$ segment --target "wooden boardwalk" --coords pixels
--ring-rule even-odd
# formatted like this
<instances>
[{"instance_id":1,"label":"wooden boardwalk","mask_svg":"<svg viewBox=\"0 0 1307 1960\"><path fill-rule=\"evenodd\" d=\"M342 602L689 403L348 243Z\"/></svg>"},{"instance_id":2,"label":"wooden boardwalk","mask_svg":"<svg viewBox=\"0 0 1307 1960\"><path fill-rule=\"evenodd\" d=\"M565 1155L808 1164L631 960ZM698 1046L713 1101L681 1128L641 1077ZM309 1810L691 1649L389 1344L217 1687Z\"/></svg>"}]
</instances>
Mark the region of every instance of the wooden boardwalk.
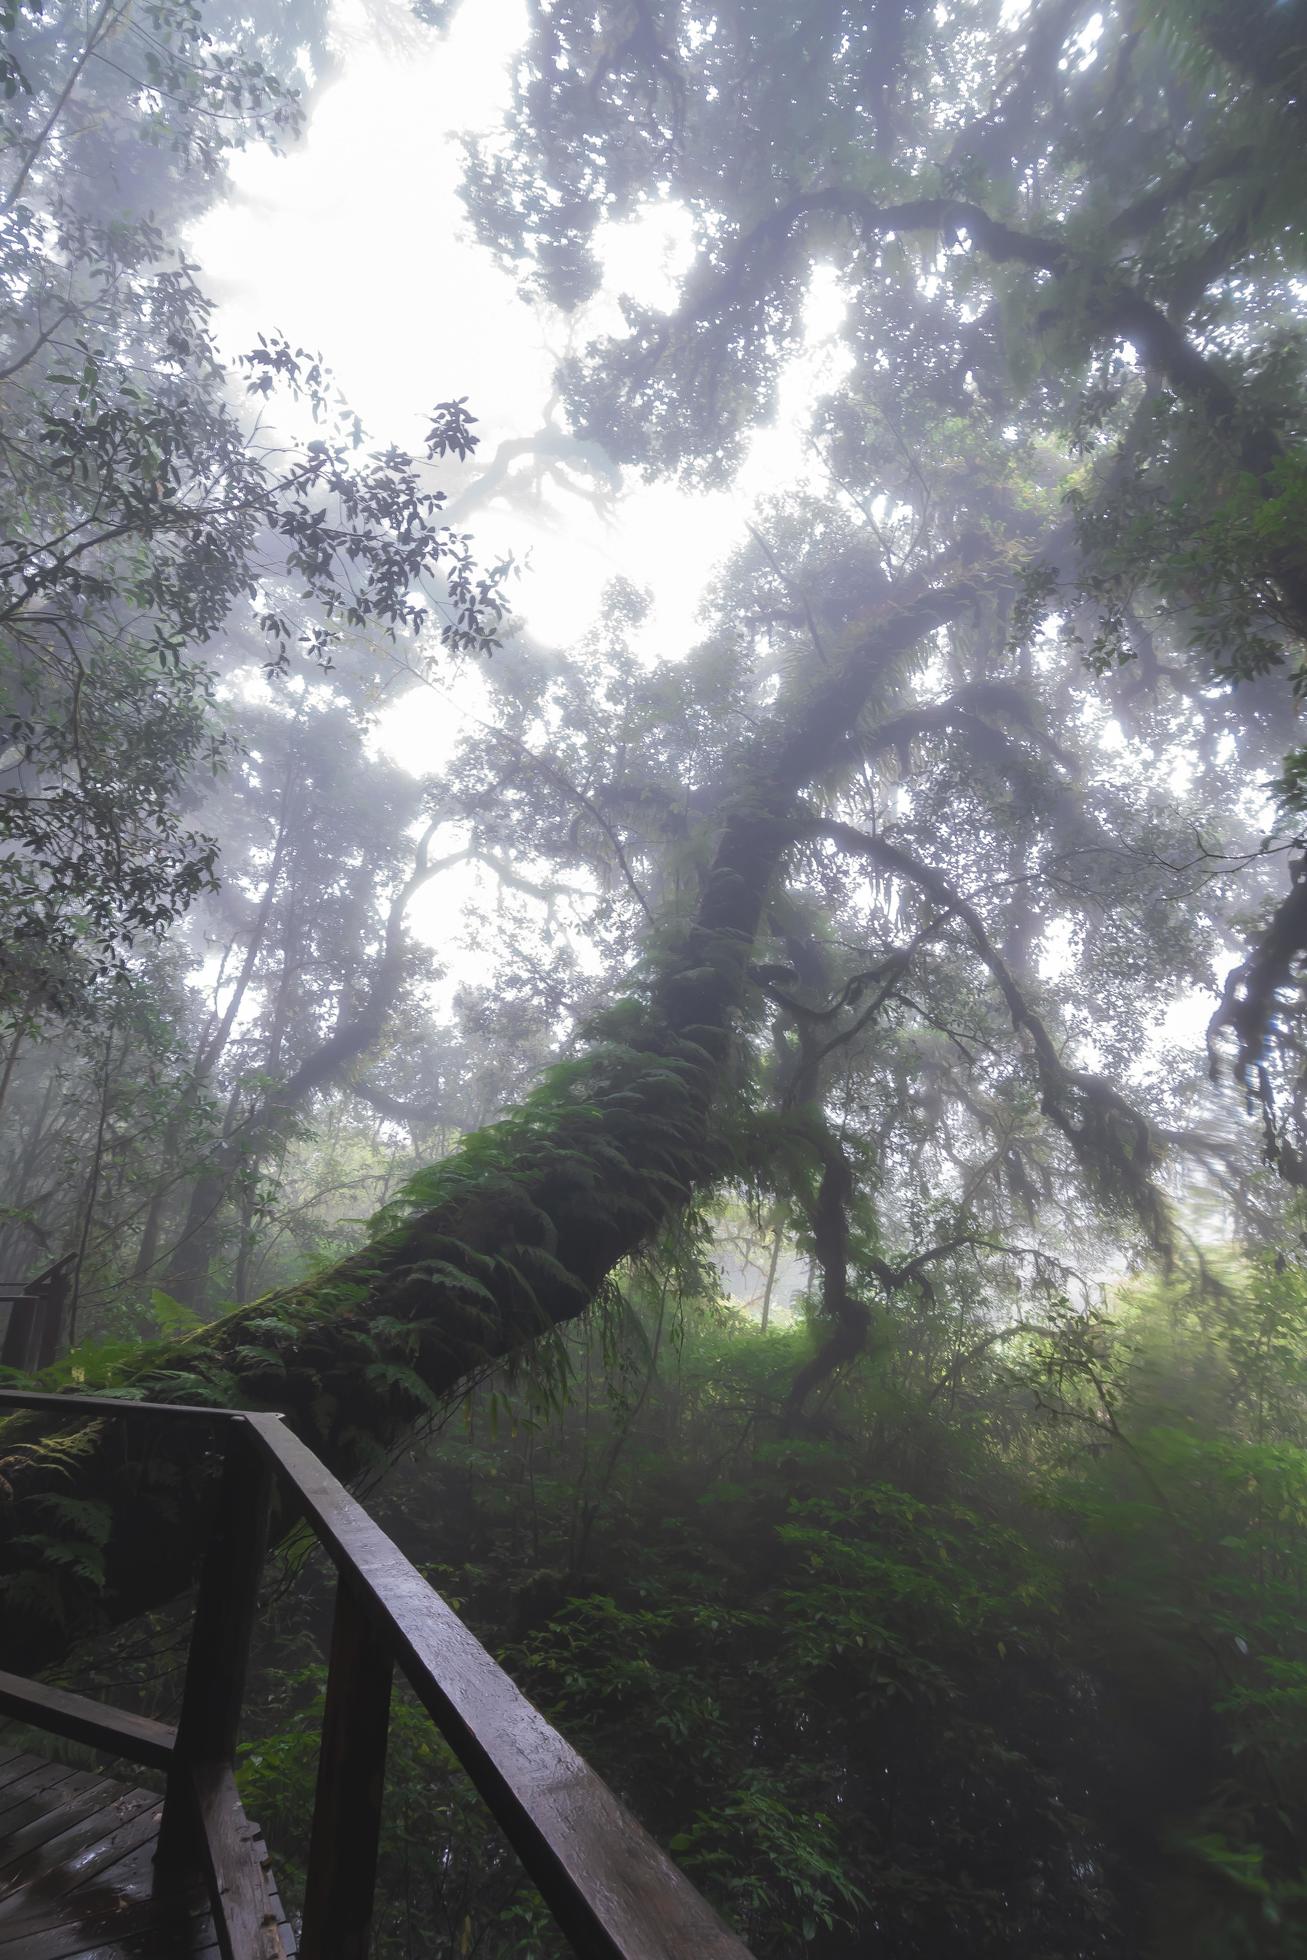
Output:
<instances>
[{"instance_id":1,"label":"wooden boardwalk","mask_svg":"<svg viewBox=\"0 0 1307 1960\"><path fill-rule=\"evenodd\" d=\"M158 1880L152 1861L162 1808L162 1797L90 1771L77 1770L0 1746L0 1960L219 1960L220 1952L204 1880L198 1872ZM253 1840L287 1960L295 1954L294 1938L281 1907L262 1842Z\"/></svg>"},{"instance_id":2,"label":"wooden boardwalk","mask_svg":"<svg viewBox=\"0 0 1307 1960\"><path fill-rule=\"evenodd\" d=\"M222 1462L196 1598L180 1714L175 1727L0 1670L0 1714L168 1776L168 1802L91 1774L0 1753L0 1960L197 1960L221 1950L227 1960L287 1960L292 1950L257 1830L244 1817L234 1772L250 1641L259 1610L262 1563L273 1495L311 1530L337 1568L336 1600L299 1943L316 1960L358 1960L367 1953L376 1885L392 1676L398 1668L477 1788L574 1951L590 1960L752 1960L747 1949L612 1792L554 1729L363 1508L277 1413L157 1403L43 1390L0 1389L0 1412L43 1413L53 1421L120 1422L143 1464L156 1436L175 1424L207 1426ZM166 1892L151 1863L162 1812L169 1873L193 1842L203 1861L206 1894L175 1878Z\"/></svg>"}]
</instances>

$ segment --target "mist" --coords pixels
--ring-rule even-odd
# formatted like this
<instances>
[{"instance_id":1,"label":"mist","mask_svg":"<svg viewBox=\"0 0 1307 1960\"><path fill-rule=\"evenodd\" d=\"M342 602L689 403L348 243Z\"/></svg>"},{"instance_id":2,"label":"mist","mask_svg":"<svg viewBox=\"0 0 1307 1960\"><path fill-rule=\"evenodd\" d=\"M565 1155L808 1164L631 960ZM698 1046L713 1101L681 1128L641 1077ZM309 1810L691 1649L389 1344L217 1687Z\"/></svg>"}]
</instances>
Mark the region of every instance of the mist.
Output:
<instances>
[{"instance_id":1,"label":"mist","mask_svg":"<svg viewBox=\"0 0 1307 1960\"><path fill-rule=\"evenodd\" d=\"M162 1420L129 1442L104 1415L40 1412L46 1393L278 1415L383 1530L630 1815L684 1921L644 1908L597 1947L470 1768L413 1674L376 1718L375 1884L330 1946L317 1763L333 1625L333 1565L275 1499L231 1784L267 1836L283 1953L535 1957L624 1950L794 1956L1284 1956L1303 1949L1307 1810L1307 1049L1304 61L1303 0L877 0L863 8L364 0L45 7L19 0L0 25L0 814L0 1391L0 1631L2 1664L171 1724L189 1706L181 1630L220 1485L219 1453ZM88 1777L101 1760L75 1728L54 1747L19 1694L0 1744ZM5 1902L6 1786L0 1788L0 1955L36 1936L30 1901Z\"/></svg>"}]
</instances>

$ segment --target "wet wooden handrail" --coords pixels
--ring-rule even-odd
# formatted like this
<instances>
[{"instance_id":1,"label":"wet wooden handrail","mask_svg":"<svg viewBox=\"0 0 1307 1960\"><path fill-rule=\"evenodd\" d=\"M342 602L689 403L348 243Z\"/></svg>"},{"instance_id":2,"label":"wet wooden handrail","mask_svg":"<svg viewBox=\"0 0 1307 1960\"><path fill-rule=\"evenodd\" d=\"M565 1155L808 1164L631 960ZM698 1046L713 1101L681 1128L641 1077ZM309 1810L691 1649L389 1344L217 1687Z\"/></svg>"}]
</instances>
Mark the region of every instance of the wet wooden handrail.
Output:
<instances>
[{"instance_id":1,"label":"wet wooden handrail","mask_svg":"<svg viewBox=\"0 0 1307 1960\"><path fill-rule=\"evenodd\" d=\"M301 1951L306 1960L365 1960L372 1916L392 1669L398 1667L474 1783L577 1954L589 1960L749 1960L748 1951L613 1793L534 1707L370 1515L276 1414L85 1395L0 1390L0 1408L63 1415L208 1420L224 1443L224 1468L215 1521L201 1576L177 1731L14 1676L0 1675L0 1711L135 1760L170 1766L160 1855L177 1856L198 1845L208 1872L221 1945L227 1960L274 1960L281 1945L251 1874L240 1867L241 1815L232 1770L271 1486L280 1483L337 1568L337 1598L310 1847Z\"/></svg>"}]
</instances>

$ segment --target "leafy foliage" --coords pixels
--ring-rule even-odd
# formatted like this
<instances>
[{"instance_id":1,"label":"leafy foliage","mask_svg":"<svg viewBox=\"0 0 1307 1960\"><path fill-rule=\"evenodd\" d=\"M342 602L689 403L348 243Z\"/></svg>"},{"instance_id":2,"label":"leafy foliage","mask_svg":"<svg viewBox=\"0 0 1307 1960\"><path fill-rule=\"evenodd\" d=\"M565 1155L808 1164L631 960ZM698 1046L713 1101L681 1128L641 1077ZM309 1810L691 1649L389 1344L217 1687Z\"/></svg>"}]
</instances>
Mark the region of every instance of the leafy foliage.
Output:
<instances>
[{"instance_id":1,"label":"leafy foliage","mask_svg":"<svg viewBox=\"0 0 1307 1960\"><path fill-rule=\"evenodd\" d=\"M484 713L438 779L379 761L374 722L397 656L421 687L433 609L454 652L493 640L503 569L476 572L425 465L473 447L461 401L442 404L424 456L368 450L319 358L271 333L243 370L248 416L283 389L316 431L286 463L271 425L242 419L210 339L195 268L167 256L229 143L293 126L289 87L216 19L161 7L164 52L120 89L70 14L44 68L8 14L13 1176L4 1221L16 1265L75 1246L67 1382L276 1408L350 1476L386 1467L466 1393L467 1431L391 1478L389 1518L763 1955L1303 1952L1302 246L1298 7L557 5L534 10L505 129L471 146L467 206L482 241L571 317L540 462L568 458L607 496L624 469L694 489L730 481L760 430L811 374L814 301L846 310L826 373L790 430L807 460L754 504L686 659L652 658L648 600L621 583L571 652L498 662ZM167 1600L194 1554L212 1463L170 1441L126 1461L99 1424L4 1431L5 1635L25 1658ZM429 1731L405 1705L386 1827L383 1947L512 1956L557 1950ZM304 1823L322 1602L311 1581L271 1629L250 1797L292 1838ZM604 278L602 225L683 218L693 258L677 296L589 306ZM163 220L61 187L101 144L157 151L155 94L190 59L174 147L157 149ZM438 1005L442 957L413 943L417 891L457 863L484 880L463 948L480 976ZM768 1245L766 1339L711 1292L727 1227Z\"/></svg>"},{"instance_id":2,"label":"leafy foliage","mask_svg":"<svg viewBox=\"0 0 1307 1960\"><path fill-rule=\"evenodd\" d=\"M574 1387L564 1406L491 1382L385 1494L385 1519L522 1683L619 1789L762 1956L855 1954L875 1935L911 1956L954 1942L977 1954L1218 1953L1297 1954L1307 1909L1293 1846L1307 1797L1303 1744L1304 1412L1300 1380L1267 1413L1256 1396L1279 1377L1280 1358L1249 1365L1259 1313L1301 1315L1307 1294L1298 1269L1231 1273L1221 1295L1142 1286L1117 1299L1111 1336L1087 1373L1062 1335L1032 1333L969 1360L945 1409L930 1391L941 1361L904 1342L840 1387L815 1434L776 1429L777 1393L808 1334L762 1334L705 1299L682 1299L680 1337L667 1344L657 1276L634 1277L618 1353L599 1326L573 1348ZM379 1949L523 1956L560 1952L519 1892L508 1910L505 1866L474 1815L456 1806L457 1775L404 1707L394 1730ZM312 1776L313 1703L246 1753L245 1787L274 1833L299 1840ZM430 1819L437 1850L417 1866L398 1819ZM273 1640L295 1648L314 1619L300 1595Z\"/></svg>"}]
</instances>

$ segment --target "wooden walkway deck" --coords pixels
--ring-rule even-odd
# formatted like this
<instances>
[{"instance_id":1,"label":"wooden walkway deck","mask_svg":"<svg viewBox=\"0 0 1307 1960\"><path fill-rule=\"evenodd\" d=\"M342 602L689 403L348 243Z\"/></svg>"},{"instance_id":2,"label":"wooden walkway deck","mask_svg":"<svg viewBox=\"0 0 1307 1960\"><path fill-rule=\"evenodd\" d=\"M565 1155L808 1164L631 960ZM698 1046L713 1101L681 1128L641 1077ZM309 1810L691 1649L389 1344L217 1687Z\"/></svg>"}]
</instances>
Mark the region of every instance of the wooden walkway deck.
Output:
<instances>
[{"instance_id":1,"label":"wooden walkway deck","mask_svg":"<svg viewBox=\"0 0 1307 1960\"><path fill-rule=\"evenodd\" d=\"M554 1729L357 1501L278 1414L47 1391L0 1389L0 1413L44 1414L53 1425L90 1419L123 1424L129 1462L145 1463L173 1425L207 1426L211 1470L220 1461L195 1604L180 1714L175 1727L0 1670L0 1712L35 1729L167 1774L168 1802L99 1777L0 1754L0 1960L198 1960L221 1949L227 1960L286 1960L291 1950L257 1830L244 1818L234 1774L245 1681L272 1500L310 1529L337 1568L336 1600L299 1943L316 1960L358 1960L367 1953L374 1908L392 1678L397 1668L474 1783L573 1950L587 1960L751 1960L748 1950L612 1792ZM165 1893L151 1866L162 1811L169 1871L193 1843L203 1861L206 1895L184 1884ZM205 1900L222 1925L217 1943Z\"/></svg>"},{"instance_id":2,"label":"wooden walkway deck","mask_svg":"<svg viewBox=\"0 0 1307 1960\"><path fill-rule=\"evenodd\" d=\"M220 1951L203 1878L197 1873L158 1881L152 1864L163 1798L90 1771L75 1770L0 1746L0 1960L219 1960ZM293 1935L284 1915L261 1841L255 1839L268 1894L288 1960L296 1953Z\"/></svg>"}]
</instances>

